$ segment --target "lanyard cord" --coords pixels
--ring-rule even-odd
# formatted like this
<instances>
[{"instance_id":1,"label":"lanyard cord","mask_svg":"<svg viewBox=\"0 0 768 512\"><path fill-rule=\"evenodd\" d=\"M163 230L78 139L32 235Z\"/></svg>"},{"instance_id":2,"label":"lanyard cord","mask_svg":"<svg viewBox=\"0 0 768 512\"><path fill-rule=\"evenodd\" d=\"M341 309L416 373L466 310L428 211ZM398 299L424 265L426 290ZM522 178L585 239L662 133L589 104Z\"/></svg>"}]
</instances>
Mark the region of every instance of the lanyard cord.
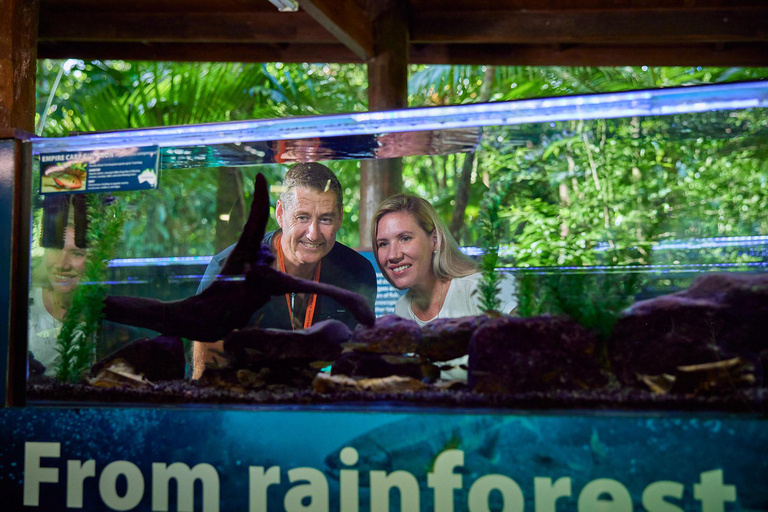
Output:
<instances>
[{"instance_id":1,"label":"lanyard cord","mask_svg":"<svg viewBox=\"0 0 768 512\"><path fill-rule=\"evenodd\" d=\"M311 327L318 294L311 294L307 307L304 322L304 329ZM278 233L275 237L275 244L278 258L279 268L282 273L286 273L284 257L282 248L280 244L282 235L282 233ZM289 294L285 294L288 310L290 317L292 330L294 329L293 312L294 303L293 299L294 295L293 293ZM321 261L318 261L313 281L319 282L321 266Z\"/></svg>"}]
</instances>

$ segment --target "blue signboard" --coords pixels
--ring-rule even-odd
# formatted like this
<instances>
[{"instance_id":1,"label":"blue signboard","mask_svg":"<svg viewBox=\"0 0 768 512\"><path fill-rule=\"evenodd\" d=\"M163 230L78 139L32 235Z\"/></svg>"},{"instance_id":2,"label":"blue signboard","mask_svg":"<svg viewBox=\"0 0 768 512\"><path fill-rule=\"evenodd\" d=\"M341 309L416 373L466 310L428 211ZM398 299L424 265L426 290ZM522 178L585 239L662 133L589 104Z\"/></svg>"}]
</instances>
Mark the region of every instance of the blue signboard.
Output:
<instances>
[{"instance_id":1,"label":"blue signboard","mask_svg":"<svg viewBox=\"0 0 768 512\"><path fill-rule=\"evenodd\" d=\"M40 188L41 194L99 192L153 189L158 187L158 162L159 154L157 146L148 146L108 150L71 152L45 153L40 155L41 180Z\"/></svg>"},{"instance_id":2,"label":"blue signboard","mask_svg":"<svg viewBox=\"0 0 768 512\"><path fill-rule=\"evenodd\" d=\"M365 258L369 260L376 272L377 288L377 293L375 303L375 315L378 317L394 313L395 305L400 296L404 294L406 290L399 290L389 283L379 269L372 251L359 251Z\"/></svg>"},{"instance_id":3,"label":"blue signboard","mask_svg":"<svg viewBox=\"0 0 768 512\"><path fill-rule=\"evenodd\" d=\"M0 409L0 490L4 510L80 510L325 511L524 511L536 512L609 510L650 512L768 510L768 432L763 421L752 417L642 414L500 414L465 411L336 410L307 408L300 410L242 410L166 408L50 408Z\"/></svg>"}]
</instances>

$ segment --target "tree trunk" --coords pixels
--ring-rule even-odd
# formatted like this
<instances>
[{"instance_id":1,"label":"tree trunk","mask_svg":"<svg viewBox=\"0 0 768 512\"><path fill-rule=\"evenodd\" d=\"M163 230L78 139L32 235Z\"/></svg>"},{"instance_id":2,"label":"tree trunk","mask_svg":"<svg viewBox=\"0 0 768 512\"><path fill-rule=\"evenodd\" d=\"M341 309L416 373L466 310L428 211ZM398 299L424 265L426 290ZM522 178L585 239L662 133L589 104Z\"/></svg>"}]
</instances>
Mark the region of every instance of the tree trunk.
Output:
<instances>
[{"instance_id":1,"label":"tree trunk","mask_svg":"<svg viewBox=\"0 0 768 512\"><path fill-rule=\"evenodd\" d=\"M476 152L471 152L466 154L462 168L462 172L457 181L456 187L455 204L452 218L449 229L456 240L460 240L465 222L465 213L469 200L469 196L471 184L471 178L476 156ZM482 84L480 92L478 96L478 102L488 102L491 96L493 83L495 76L495 66L488 66L485 70Z\"/></svg>"},{"instance_id":2,"label":"tree trunk","mask_svg":"<svg viewBox=\"0 0 768 512\"><path fill-rule=\"evenodd\" d=\"M238 168L223 167L219 169L216 205L216 231L214 245L215 252L217 253L237 242L246 220L246 206L244 202L244 195L242 175Z\"/></svg>"}]
</instances>

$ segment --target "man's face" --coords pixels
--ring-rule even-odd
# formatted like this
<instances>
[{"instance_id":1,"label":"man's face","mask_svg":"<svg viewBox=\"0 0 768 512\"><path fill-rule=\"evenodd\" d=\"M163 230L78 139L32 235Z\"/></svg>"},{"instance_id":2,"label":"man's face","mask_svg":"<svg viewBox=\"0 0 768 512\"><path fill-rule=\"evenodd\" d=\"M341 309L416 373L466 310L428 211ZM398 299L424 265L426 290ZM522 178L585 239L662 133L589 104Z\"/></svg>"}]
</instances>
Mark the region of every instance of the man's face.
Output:
<instances>
[{"instance_id":1,"label":"man's face","mask_svg":"<svg viewBox=\"0 0 768 512\"><path fill-rule=\"evenodd\" d=\"M335 242L336 234L341 224L342 217L337 206L336 196L332 190L322 192L311 188L301 187L296 187L292 193L293 199L284 203L278 199L276 207L276 215L277 221L283 232L281 243L287 265L298 266L314 266L320 259L330 252Z\"/></svg>"}]
</instances>

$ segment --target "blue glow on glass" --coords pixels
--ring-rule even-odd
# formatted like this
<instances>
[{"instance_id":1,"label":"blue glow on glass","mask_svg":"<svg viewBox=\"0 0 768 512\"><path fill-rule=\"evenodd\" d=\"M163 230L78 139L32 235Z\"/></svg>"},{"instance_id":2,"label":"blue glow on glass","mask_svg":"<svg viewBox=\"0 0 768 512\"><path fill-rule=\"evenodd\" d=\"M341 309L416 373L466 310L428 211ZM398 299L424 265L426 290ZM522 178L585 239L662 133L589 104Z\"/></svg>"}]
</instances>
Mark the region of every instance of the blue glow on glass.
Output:
<instances>
[{"instance_id":1,"label":"blue glow on glass","mask_svg":"<svg viewBox=\"0 0 768 512\"><path fill-rule=\"evenodd\" d=\"M662 241L655 244L650 248L654 251L677 250L692 250L709 248L730 247L739 247L768 245L768 236L741 236L737 237L726 237L696 238L685 240L678 240ZM595 252L603 252L609 250L608 244L602 243L595 248Z\"/></svg>"},{"instance_id":2,"label":"blue glow on glass","mask_svg":"<svg viewBox=\"0 0 768 512\"><path fill-rule=\"evenodd\" d=\"M88 134L62 138L32 138L32 153L36 154L63 151L85 151L154 145L165 147L220 144L253 141L384 133L559 121L614 118L632 116L665 115L720 110L728 110L768 106L768 81L757 81L587 95L439 107L405 109L392 111L355 113L327 116L299 117L166 127Z\"/></svg>"},{"instance_id":3,"label":"blue glow on glass","mask_svg":"<svg viewBox=\"0 0 768 512\"><path fill-rule=\"evenodd\" d=\"M754 262L752 263L717 263L695 264L668 264L652 265L580 266L524 267L498 267L497 270L504 272L525 272L538 271L545 273L554 271L558 272L566 270L582 273L588 273L596 271L608 271L614 273L627 273L631 272L642 273L648 273L658 271L666 271L671 270L679 272L684 271L693 271L698 272L703 271L727 269L744 269L748 268L764 270L768 268L768 262Z\"/></svg>"},{"instance_id":4,"label":"blue glow on glass","mask_svg":"<svg viewBox=\"0 0 768 512\"><path fill-rule=\"evenodd\" d=\"M191 265L207 265L213 256L200 256L198 257L174 257L152 258L113 259L108 262L108 267L128 267L151 266Z\"/></svg>"}]
</instances>

